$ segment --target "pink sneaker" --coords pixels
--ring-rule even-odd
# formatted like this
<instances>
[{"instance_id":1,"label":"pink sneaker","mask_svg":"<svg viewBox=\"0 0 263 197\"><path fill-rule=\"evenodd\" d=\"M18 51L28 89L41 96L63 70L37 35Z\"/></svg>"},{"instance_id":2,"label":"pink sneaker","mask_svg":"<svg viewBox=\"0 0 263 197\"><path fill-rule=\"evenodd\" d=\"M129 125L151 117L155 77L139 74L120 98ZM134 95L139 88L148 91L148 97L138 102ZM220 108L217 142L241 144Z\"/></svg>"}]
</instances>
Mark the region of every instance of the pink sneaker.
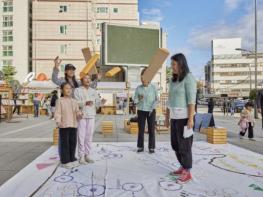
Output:
<instances>
[{"instance_id":1,"label":"pink sneaker","mask_svg":"<svg viewBox=\"0 0 263 197\"><path fill-rule=\"evenodd\" d=\"M185 184L192 180L192 177L190 171L186 170L183 170L182 174L181 175L177 181L177 183L181 184Z\"/></svg>"},{"instance_id":2,"label":"pink sneaker","mask_svg":"<svg viewBox=\"0 0 263 197\"><path fill-rule=\"evenodd\" d=\"M180 176L183 172L184 170L181 166L179 169L170 173L171 176Z\"/></svg>"}]
</instances>

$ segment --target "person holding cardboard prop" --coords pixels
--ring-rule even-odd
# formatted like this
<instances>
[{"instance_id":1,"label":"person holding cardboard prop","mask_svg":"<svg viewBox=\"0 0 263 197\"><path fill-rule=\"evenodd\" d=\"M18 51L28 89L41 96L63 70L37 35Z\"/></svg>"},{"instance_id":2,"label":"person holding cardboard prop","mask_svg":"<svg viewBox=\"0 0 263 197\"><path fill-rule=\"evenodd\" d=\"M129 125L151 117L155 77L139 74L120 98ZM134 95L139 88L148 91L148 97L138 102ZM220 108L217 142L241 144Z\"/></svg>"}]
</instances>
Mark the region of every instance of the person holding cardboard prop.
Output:
<instances>
[{"instance_id":1,"label":"person holding cardboard prop","mask_svg":"<svg viewBox=\"0 0 263 197\"><path fill-rule=\"evenodd\" d=\"M180 183L185 183L191 180L192 178L190 171L192 167L192 152L193 134L194 118L196 97L197 85L196 81L193 76L190 72L185 56L182 54L177 54L171 57L171 65L173 74L172 79L169 84L169 92L166 117L166 126L168 127L170 122L171 130L171 141L172 147L176 154L178 160L181 166L177 171L171 172L171 175L178 177L177 181Z\"/></svg>"},{"instance_id":2,"label":"person holding cardboard prop","mask_svg":"<svg viewBox=\"0 0 263 197\"><path fill-rule=\"evenodd\" d=\"M82 116L78 123L78 145L79 163L84 165L85 164L94 162L90 157L91 146L94 130L95 122L96 110L100 105L106 103L106 99L101 101L99 96L95 89L94 89L90 87L91 82L90 75L86 75L82 77L81 81L82 85L79 88L75 89L74 96L76 100L77 100L83 115Z\"/></svg>"},{"instance_id":3,"label":"person holding cardboard prop","mask_svg":"<svg viewBox=\"0 0 263 197\"><path fill-rule=\"evenodd\" d=\"M134 101L137 107L138 121L138 125L139 129L137 145L138 149L137 152L143 152L144 150L144 138L145 126L145 122L147 119L149 138L149 142L148 146L149 150L149 153L154 153L155 145L155 126L156 112L155 110L158 103L159 98L158 97L158 92L155 86L149 82L144 80L143 80L142 76L146 70L146 68L142 70L141 74L141 78L142 84L137 87L135 92Z\"/></svg>"},{"instance_id":4,"label":"person holding cardboard prop","mask_svg":"<svg viewBox=\"0 0 263 197\"><path fill-rule=\"evenodd\" d=\"M65 77L63 78L58 78L60 69L59 68L61 64L62 60L58 58L60 57L58 55L54 60L54 64L55 64L53 69L52 78L53 83L54 83L59 86L65 82L67 82L71 85L73 89L73 93L74 93L74 89L79 87L81 84L82 83L78 80L76 80L75 72L76 68L74 65L70 64L66 64L65 67ZM99 73L96 78L92 83L90 86L94 88L96 88L97 84L97 81L100 77Z\"/></svg>"}]
</instances>

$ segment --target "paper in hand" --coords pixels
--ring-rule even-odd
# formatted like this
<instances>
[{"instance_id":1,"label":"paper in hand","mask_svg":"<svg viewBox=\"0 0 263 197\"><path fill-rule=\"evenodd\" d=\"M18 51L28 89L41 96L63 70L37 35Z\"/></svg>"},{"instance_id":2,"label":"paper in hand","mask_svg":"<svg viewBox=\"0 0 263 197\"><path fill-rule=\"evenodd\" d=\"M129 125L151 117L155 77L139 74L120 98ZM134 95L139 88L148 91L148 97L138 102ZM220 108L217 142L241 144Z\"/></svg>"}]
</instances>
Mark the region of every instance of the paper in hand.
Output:
<instances>
[{"instance_id":1,"label":"paper in hand","mask_svg":"<svg viewBox=\"0 0 263 197\"><path fill-rule=\"evenodd\" d=\"M193 128L190 129L189 130L187 126L184 126L184 131L183 136L184 138L188 138L192 136L193 134Z\"/></svg>"}]
</instances>

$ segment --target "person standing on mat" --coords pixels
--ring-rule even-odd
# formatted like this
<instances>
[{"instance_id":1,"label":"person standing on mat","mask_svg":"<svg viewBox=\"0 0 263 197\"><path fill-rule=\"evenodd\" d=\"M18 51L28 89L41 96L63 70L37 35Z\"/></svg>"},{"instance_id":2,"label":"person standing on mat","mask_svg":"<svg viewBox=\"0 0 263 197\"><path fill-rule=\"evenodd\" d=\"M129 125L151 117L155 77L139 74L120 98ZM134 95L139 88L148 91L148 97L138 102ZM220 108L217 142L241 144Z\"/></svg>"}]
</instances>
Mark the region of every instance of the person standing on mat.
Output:
<instances>
[{"instance_id":1,"label":"person standing on mat","mask_svg":"<svg viewBox=\"0 0 263 197\"><path fill-rule=\"evenodd\" d=\"M100 105L105 103L106 100L102 99L102 102L96 90L90 87L91 81L91 79L89 75L85 75L81 80L82 84L79 88L75 89L74 96L76 100L77 100L80 107L83 115L81 119L79 120L78 129L78 147L79 163L83 165L84 165L88 163L94 163L94 162L90 157L91 147L94 130L95 124L96 109L100 107Z\"/></svg>"},{"instance_id":2,"label":"person standing on mat","mask_svg":"<svg viewBox=\"0 0 263 197\"><path fill-rule=\"evenodd\" d=\"M157 88L152 84L149 82L143 80L142 76L146 70L146 68L144 68L141 73L141 80L142 84L137 87L135 93L134 99L134 103L137 107L138 123L139 130L137 144L138 149L137 152L143 152L144 150L144 143L145 123L147 119L148 130L149 136L149 144L148 142L149 153L154 153L155 145L155 128L156 114L156 110L155 110L159 100Z\"/></svg>"},{"instance_id":3,"label":"person standing on mat","mask_svg":"<svg viewBox=\"0 0 263 197\"><path fill-rule=\"evenodd\" d=\"M172 81L171 79L169 86L168 106L166 116L166 126L171 126L171 143L172 147L176 154L178 160L181 166L177 171L171 172L171 175L178 177L177 181L180 183L185 183L191 180L192 178L190 171L192 167L192 148L193 138L192 131L194 123L195 103L196 100L197 84L196 80L190 72L185 56L182 54L177 54L171 57L171 65L173 73ZM186 131L192 133L188 136L184 135Z\"/></svg>"},{"instance_id":4,"label":"person standing on mat","mask_svg":"<svg viewBox=\"0 0 263 197\"><path fill-rule=\"evenodd\" d=\"M61 90L64 96L57 100L56 104L55 113L55 119L56 123L59 128L60 146L60 159L62 166L63 167L69 169L78 166L78 163L76 157L75 159L75 154L77 142L77 119L81 118L81 112L79 108L78 104L76 100L72 98L72 88L70 83L66 82L61 85Z\"/></svg>"}]
</instances>

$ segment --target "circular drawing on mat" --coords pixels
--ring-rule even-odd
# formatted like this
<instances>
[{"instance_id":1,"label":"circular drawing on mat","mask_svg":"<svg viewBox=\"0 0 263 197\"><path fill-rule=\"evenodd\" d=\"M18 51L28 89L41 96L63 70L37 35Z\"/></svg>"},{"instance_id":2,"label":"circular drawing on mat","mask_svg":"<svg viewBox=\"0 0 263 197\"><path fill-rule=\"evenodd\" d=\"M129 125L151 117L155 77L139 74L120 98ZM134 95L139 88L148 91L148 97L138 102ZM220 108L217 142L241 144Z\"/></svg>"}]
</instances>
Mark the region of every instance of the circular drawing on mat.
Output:
<instances>
[{"instance_id":1,"label":"circular drawing on mat","mask_svg":"<svg viewBox=\"0 0 263 197\"><path fill-rule=\"evenodd\" d=\"M53 180L56 182L63 183L65 183L69 182L73 180L73 177L68 175L62 175L57 177Z\"/></svg>"},{"instance_id":2,"label":"circular drawing on mat","mask_svg":"<svg viewBox=\"0 0 263 197\"><path fill-rule=\"evenodd\" d=\"M119 159L123 157L123 155L122 154L112 153L110 154L103 155L102 159Z\"/></svg>"},{"instance_id":3,"label":"circular drawing on mat","mask_svg":"<svg viewBox=\"0 0 263 197\"><path fill-rule=\"evenodd\" d=\"M92 187L92 185L88 185L82 186L78 188L78 195L86 197L96 197L101 196L105 194L105 187L101 185L94 184Z\"/></svg>"},{"instance_id":4,"label":"circular drawing on mat","mask_svg":"<svg viewBox=\"0 0 263 197\"><path fill-rule=\"evenodd\" d=\"M169 181L160 181L159 184L160 187L165 190L172 191L177 191L182 189L183 187L182 185L175 183L177 182Z\"/></svg>"},{"instance_id":5,"label":"circular drawing on mat","mask_svg":"<svg viewBox=\"0 0 263 197\"><path fill-rule=\"evenodd\" d=\"M139 183L126 183L122 185L122 189L126 191L134 192L138 192L142 190L143 190L143 185Z\"/></svg>"}]
</instances>

